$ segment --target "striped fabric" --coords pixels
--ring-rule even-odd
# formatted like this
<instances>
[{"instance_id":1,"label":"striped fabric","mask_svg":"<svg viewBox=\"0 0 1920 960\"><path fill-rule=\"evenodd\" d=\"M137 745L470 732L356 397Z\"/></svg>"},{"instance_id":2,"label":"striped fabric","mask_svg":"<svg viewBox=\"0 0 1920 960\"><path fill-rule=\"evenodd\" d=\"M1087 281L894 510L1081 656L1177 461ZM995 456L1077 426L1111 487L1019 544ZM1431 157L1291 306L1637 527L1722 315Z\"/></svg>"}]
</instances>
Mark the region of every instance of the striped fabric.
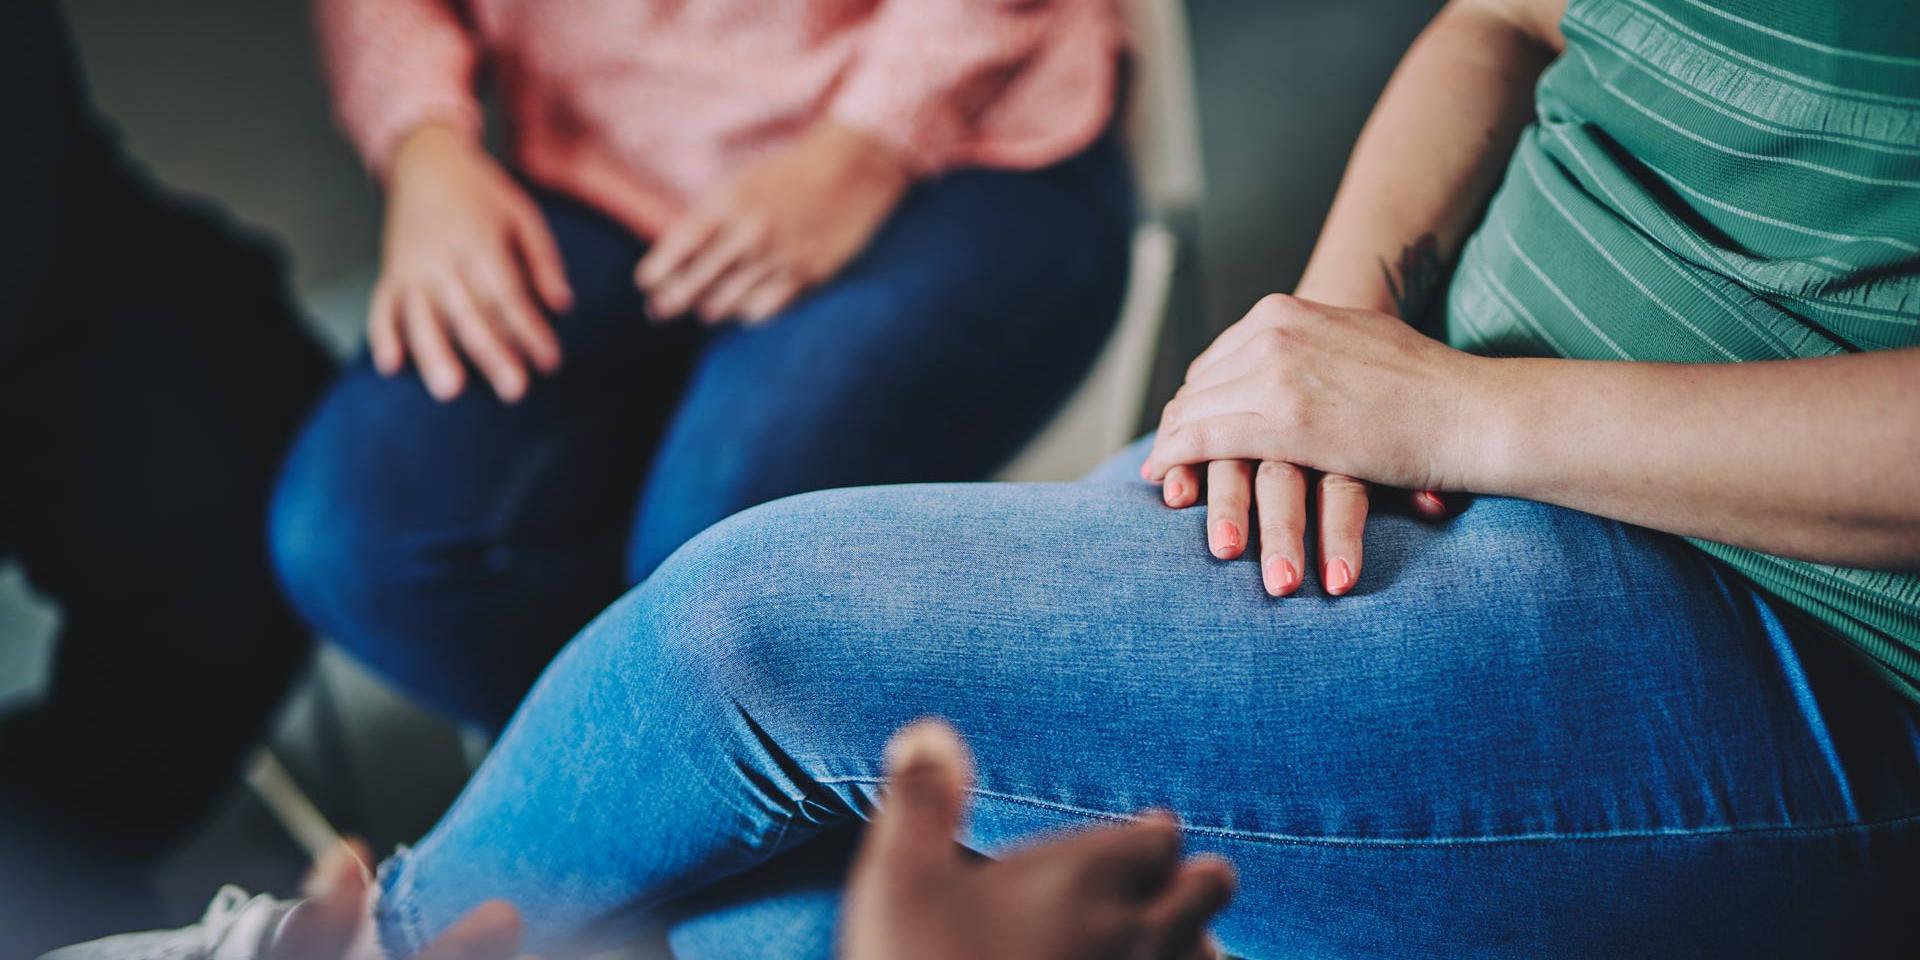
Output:
<instances>
[{"instance_id":1,"label":"striped fabric","mask_svg":"<svg viewBox=\"0 0 1920 960\"><path fill-rule=\"evenodd\" d=\"M1538 85L1536 123L1526 132L1483 224L1465 248L1447 300L1447 335L1456 346L1484 354L1686 362L1737 362L1920 346L1920 3L1915 0L1572 0L1562 25L1569 46ZM1858 648L1909 695L1920 699L1920 577L1813 564L1704 541L1694 543Z\"/></svg>"}]
</instances>

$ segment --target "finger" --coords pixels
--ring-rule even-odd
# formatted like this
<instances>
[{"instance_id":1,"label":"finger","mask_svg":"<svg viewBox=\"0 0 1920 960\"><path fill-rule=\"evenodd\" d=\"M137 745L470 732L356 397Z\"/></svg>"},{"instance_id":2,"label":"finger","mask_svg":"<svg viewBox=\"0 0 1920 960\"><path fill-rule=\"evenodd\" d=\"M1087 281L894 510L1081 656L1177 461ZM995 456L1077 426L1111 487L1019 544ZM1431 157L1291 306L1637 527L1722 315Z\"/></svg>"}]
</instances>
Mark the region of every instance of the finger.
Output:
<instances>
[{"instance_id":1,"label":"finger","mask_svg":"<svg viewBox=\"0 0 1920 960\"><path fill-rule=\"evenodd\" d=\"M465 368L446 337L432 306L425 296L415 291L407 293L403 305L402 323L408 349L430 394L443 403L461 394L465 384Z\"/></svg>"},{"instance_id":2,"label":"finger","mask_svg":"<svg viewBox=\"0 0 1920 960\"><path fill-rule=\"evenodd\" d=\"M1426 521L1439 521L1447 519L1450 514L1450 507L1446 500L1436 491L1409 491L1409 498L1415 515Z\"/></svg>"},{"instance_id":3,"label":"finger","mask_svg":"<svg viewBox=\"0 0 1920 960\"><path fill-rule=\"evenodd\" d=\"M733 271L743 266L760 246L760 234L755 230L730 225L724 228L677 272L669 275L651 292L650 303L656 316L677 317L686 313L712 290L714 286Z\"/></svg>"},{"instance_id":4,"label":"finger","mask_svg":"<svg viewBox=\"0 0 1920 960\"><path fill-rule=\"evenodd\" d=\"M517 910L504 900L493 900L482 903L456 922L415 956L415 960L512 960L518 949L523 932L523 923Z\"/></svg>"},{"instance_id":5,"label":"finger","mask_svg":"<svg viewBox=\"0 0 1920 960\"><path fill-rule=\"evenodd\" d=\"M1023 851L1021 855L1047 858L1074 872L1086 889L1109 892L1128 900L1144 900L1160 890L1179 863L1180 839L1177 821L1168 813L1157 811L1144 814L1134 822L1084 831L1055 842Z\"/></svg>"},{"instance_id":6,"label":"finger","mask_svg":"<svg viewBox=\"0 0 1920 960\"><path fill-rule=\"evenodd\" d=\"M370 352L375 369L382 375L390 377L396 375L404 366L406 354L399 327L396 299L385 284L375 286L369 309L368 335Z\"/></svg>"},{"instance_id":7,"label":"finger","mask_svg":"<svg viewBox=\"0 0 1920 960\"><path fill-rule=\"evenodd\" d=\"M1184 960L1197 954L1203 955L1210 939L1206 930L1208 922L1230 903L1236 888L1236 875L1230 864L1216 857L1197 857L1181 866L1161 891L1142 913L1139 926L1147 949L1144 954L1160 960Z\"/></svg>"},{"instance_id":8,"label":"finger","mask_svg":"<svg viewBox=\"0 0 1920 960\"><path fill-rule=\"evenodd\" d=\"M573 306L573 293L566 275L564 260L549 227L537 208L528 207L520 215L513 235L516 249L526 266L534 288L541 300L553 314L564 314Z\"/></svg>"},{"instance_id":9,"label":"finger","mask_svg":"<svg viewBox=\"0 0 1920 960\"><path fill-rule=\"evenodd\" d=\"M357 874L363 879L370 882L372 877L372 856L364 841L357 838L345 838L322 854L302 880L303 895L313 899L324 896L334 883L350 873Z\"/></svg>"},{"instance_id":10,"label":"finger","mask_svg":"<svg viewBox=\"0 0 1920 960\"><path fill-rule=\"evenodd\" d=\"M640 260L635 271L636 286L645 291L654 292L669 278L682 272L694 257L715 238L724 225L724 219L717 214L695 209L667 229Z\"/></svg>"},{"instance_id":11,"label":"finger","mask_svg":"<svg viewBox=\"0 0 1920 960\"><path fill-rule=\"evenodd\" d=\"M1189 369L1183 384L1190 388L1201 388L1217 385L1271 369L1282 359L1270 342L1249 337L1233 350L1203 364L1196 361Z\"/></svg>"},{"instance_id":12,"label":"finger","mask_svg":"<svg viewBox=\"0 0 1920 960\"><path fill-rule=\"evenodd\" d=\"M1177 427L1160 431L1147 461L1147 480L1161 483L1171 468L1182 464L1195 464L1225 459L1261 460L1269 458L1270 451L1263 452L1259 442L1263 420L1260 415L1249 412L1216 416L1185 422Z\"/></svg>"},{"instance_id":13,"label":"finger","mask_svg":"<svg viewBox=\"0 0 1920 960\"><path fill-rule=\"evenodd\" d=\"M524 396L527 386L527 373L521 361L508 346L501 332L484 314L465 283L456 278L443 283L438 289L440 306L462 350L503 401L513 404Z\"/></svg>"},{"instance_id":14,"label":"finger","mask_svg":"<svg viewBox=\"0 0 1920 960\"><path fill-rule=\"evenodd\" d=\"M1220 334L1189 363L1185 379L1191 379L1209 369L1223 359L1237 354L1242 346L1254 336L1261 328L1247 318L1243 317Z\"/></svg>"},{"instance_id":15,"label":"finger","mask_svg":"<svg viewBox=\"0 0 1920 960\"><path fill-rule=\"evenodd\" d=\"M303 884L307 899L294 907L280 926L265 954L268 960L311 960L344 956L362 921L370 878L362 863L363 849L344 843L321 855Z\"/></svg>"},{"instance_id":16,"label":"finger","mask_svg":"<svg viewBox=\"0 0 1920 960\"><path fill-rule=\"evenodd\" d=\"M1207 468L1207 532L1210 552L1219 559L1232 560L1242 555L1248 540L1253 464L1243 460L1223 460L1210 463Z\"/></svg>"},{"instance_id":17,"label":"finger","mask_svg":"<svg viewBox=\"0 0 1920 960\"><path fill-rule=\"evenodd\" d=\"M1191 465L1178 465L1168 472L1162 484L1162 497L1167 506L1174 508L1187 508L1198 502L1200 487L1198 471Z\"/></svg>"},{"instance_id":18,"label":"finger","mask_svg":"<svg viewBox=\"0 0 1920 960\"><path fill-rule=\"evenodd\" d=\"M553 328L529 296L526 285L517 278L507 279L493 271L476 271L477 276L468 277L492 304L494 318L515 346L541 373L550 375L558 370L561 362L561 346Z\"/></svg>"},{"instance_id":19,"label":"finger","mask_svg":"<svg viewBox=\"0 0 1920 960\"><path fill-rule=\"evenodd\" d=\"M883 859L894 867L947 862L955 856L954 843L965 813L965 793L972 780L972 761L963 743L949 726L939 721L923 720L903 728L890 739L885 754L887 781L880 811L875 817L863 845L864 854Z\"/></svg>"},{"instance_id":20,"label":"finger","mask_svg":"<svg viewBox=\"0 0 1920 960\"><path fill-rule=\"evenodd\" d=\"M1230 326L1218 336L1189 363L1186 379L1190 380L1206 374L1211 368L1228 359L1239 355L1245 347L1261 333L1270 327L1265 315L1256 310L1250 310L1247 314Z\"/></svg>"},{"instance_id":21,"label":"finger","mask_svg":"<svg viewBox=\"0 0 1920 960\"><path fill-rule=\"evenodd\" d=\"M1286 596L1295 592L1304 580L1304 537L1306 525L1307 478L1304 471L1292 464L1266 460L1258 465L1254 481L1255 508L1260 532L1262 581L1270 596Z\"/></svg>"},{"instance_id":22,"label":"finger","mask_svg":"<svg viewBox=\"0 0 1920 960\"><path fill-rule=\"evenodd\" d=\"M791 305L806 289L806 283L789 269L776 274L747 295L741 314L742 321L750 325L758 325L768 321Z\"/></svg>"},{"instance_id":23,"label":"finger","mask_svg":"<svg viewBox=\"0 0 1920 960\"><path fill-rule=\"evenodd\" d=\"M1318 481L1318 523L1323 587L1329 595L1338 596L1348 593L1356 583L1362 568L1362 541L1368 510L1368 492L1365 482L1337 474L1323 474Z\"/></svg>"},{"instance_id":24,"label":"finger","mask_svg":"<svg viewBox=\"0 0 1920 960\"><path fill-rule=\"evenodd\" d=\"M697 306L698 313L707 323L717 323L739 317L749 294L781 272L781 267L770 258L756 258L744 263L713 284L706 295Z\"/></svg>"},{"instance_id":25,"label":"finger","mask_svg":"<svg viewBox=\"0 0 1920 960\"><path fill-rule=\"evenodd\" d=\"M1253 380L1243 378L1200 385L1190 383L1183 385L1163 409L1160 431L1175 429L1198 420L1238 413L1255 412L1252 405L1264 392L1265 385Z\"/></svg>"},{"instance_id":26,"label":"finger","mask_svg":"<svg viewBox=\"0 0 1920 960\"><path fill-rule=\"evenodd\" d=\"M1261 334L1276 327L1283 318L1294 316L1303 308L1332 312L1323 304L1311 304L1289 296L1274 295L1263 298L1240 319L1219 335L1189 366L1187 380L1204 374L1209 368L1243 351L1247 345Z\"/></svg>"}]
</instances>

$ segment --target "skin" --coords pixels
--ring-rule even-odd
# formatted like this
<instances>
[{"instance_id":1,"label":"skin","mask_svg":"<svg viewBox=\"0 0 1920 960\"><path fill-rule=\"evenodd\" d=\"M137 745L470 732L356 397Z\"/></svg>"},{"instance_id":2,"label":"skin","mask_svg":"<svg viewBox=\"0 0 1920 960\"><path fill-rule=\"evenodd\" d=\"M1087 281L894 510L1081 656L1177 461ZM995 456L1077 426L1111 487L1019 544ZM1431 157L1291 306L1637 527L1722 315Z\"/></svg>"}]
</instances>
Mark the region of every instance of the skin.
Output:
<instances>
[{"instance_id":1,"label":"skin","mask_svg":"<svg viewBox=\"0 0 1920 960\"><path fill-rule=\"evenodd\" d=\"M844 960L983 960L1203 960L1219 956L1206 925L1232 898L1236 878L1230 866L1215 857L1181 859L1178 826L1165 814L1149 814L1132 823L1084 831L991 861L970 854L953 841L963 821L972 768L968 751L949 727L925 720L897 732L887 748L889 787L862 842L849 882L839 953ZM365 846L350 840L319 860L306 883L307 899L294 908L266 954L268 960L379 960L369 919L372 878ZM517 911L503 900L478 905L417 957L421 960L508 960L516 956L524 927Z\"/></svg>"},{"instance_id":2,"label":"skin","mask_svg":"<svg viewBox=\"0 0 1920 960\"><path fill-rule=\"evenodd\" d=\"M858 130L822 121L792 147L772 155L700 199L662 235L636 267L635 282L649 294L650 312L661 320L691 314L710 324L736 319L752 324L766 321L810 289L832 278L866 246L913 182L907 157Z\"/></svg>"},{"instance_id":3,"label":"skin","mask_svg":"<svg viewBox=\"0 0 1920 960\"><path fill-rule=\"evenodd\" d=\"M321 857L307 877L304 892L307 898L292 910L264 954L266 960L377 960L379 953L373 942L368 906L373 884L368 850L357 841L348 841ZM517 955L524 923L512 905L496 899L477 906L418 954L414 960L513 960Z\"/></svg>"},{"instance_id":4,"label":"skin","mask_svg":"<svg viewBox=\"0 0 1920 960\"><path fill-rule=\"evenodd\" d=\"M549 317L571 308L573 297L556 244L531 197L468 131L428 122L403 137L389 164L381 272L370 307L369 340L374 366L385 376L399 375L411 361L432 396L447 402L468 387L468 363L507 404L525 397L535 376L558 373L563 357ZM910 187L913 178L906 158L867 134L824 121L796 141L699 198L661 235L635 269L635 284L650 296L649 310L658 320L694 315L709 323L766 321L813 287L831 278L861 251Z\"/></svg>"},{"instance_id":5,"label":"skin","mask_svg":"<svg viewBox=\"0 0 1920 960\"><path fill-rule=\"evenodd\" d=\"M1277 597L1300 588L1307 524L1318 523L1318 571L1329 594L1348 593L1360 575L1369 485L1504 495L1550 503L1658 529L1817 562L1891 570L1920 570L1920 505L1911 494L1920 465L1920 349L1731 365L1481 358L1456 351L1413 330L1489 197L1532 110L1531 88L1565 44L1557 29L1565 0L1453 0L1405 56L1364 130L1296 295L1266 297L1195 360L1181 389L1167 407L1143 476L1161 484L1169 507L1195 505L1205 477L1210 550L1226 560L1244 552L1249 515L1258 515L1266 590ZM1417 513L1439 518L1446 506L1428 494L1413 494Z\"/></svg>"},{"instance_id":6,"label":"skin","mask_svg":"<svg viewBox=\"0 0 1920 960\"><path fill-rule=\"evenodd\" d=\"M865 836L848 886L840 954L846 960L978 960L1193 960L1218 956L1205 925L1232 897L1235 876L1225 861L1204 857L1181 861L1178 827L1165 814L1151 814L1127 825L1088 830L990 862L971 855L952 842L963 818L972 765L960 740L943 724L923 721L898 733L888 748L889 785L882 807Z\"/></svg>"}]
</instances>

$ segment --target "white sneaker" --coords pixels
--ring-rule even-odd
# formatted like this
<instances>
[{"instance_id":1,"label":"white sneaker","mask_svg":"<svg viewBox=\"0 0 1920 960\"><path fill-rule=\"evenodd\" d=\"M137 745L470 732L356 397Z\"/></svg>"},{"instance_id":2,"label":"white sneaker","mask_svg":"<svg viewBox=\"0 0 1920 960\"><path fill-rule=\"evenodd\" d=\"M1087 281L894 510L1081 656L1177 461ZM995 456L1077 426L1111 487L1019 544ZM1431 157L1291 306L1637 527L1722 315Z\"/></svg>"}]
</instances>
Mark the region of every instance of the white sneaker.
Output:
<instances>
[{"instance_id":1,"label":"white sneaker","mask_svg":"<svg viewBox=\"0 0 1920 960\"><path fill-rule=\"evenodd\" d=\"M260 960L273 942L288 914L302 901L277 899L266 895L252 896L236 886L225 886L215 895L199 924L177 929L111 936L49 952L39 960Z\"/></svg>"}]
</instances>

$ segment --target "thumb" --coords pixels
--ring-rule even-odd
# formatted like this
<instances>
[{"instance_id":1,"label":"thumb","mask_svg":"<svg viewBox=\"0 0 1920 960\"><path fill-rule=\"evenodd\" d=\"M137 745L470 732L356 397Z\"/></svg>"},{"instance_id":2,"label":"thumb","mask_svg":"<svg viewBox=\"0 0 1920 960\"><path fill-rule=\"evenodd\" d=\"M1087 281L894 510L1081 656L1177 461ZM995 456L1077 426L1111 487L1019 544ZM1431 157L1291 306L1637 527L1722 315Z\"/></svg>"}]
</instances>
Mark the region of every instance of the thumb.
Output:
<instances>
[{"instance_id":1,"label":"thumb","mask_svg":"<svg viewBox=\"0 0 1920 960\"><path fill-rule=\"evenodd\" d=\"M955 838L965 816L965 793L972 780L971 756L952 728L938 720L922 720L900 730L890 741L885 751L888 783L867 841L881 860L930 860L952 858Z\"/></svg>"}]
</instances>

